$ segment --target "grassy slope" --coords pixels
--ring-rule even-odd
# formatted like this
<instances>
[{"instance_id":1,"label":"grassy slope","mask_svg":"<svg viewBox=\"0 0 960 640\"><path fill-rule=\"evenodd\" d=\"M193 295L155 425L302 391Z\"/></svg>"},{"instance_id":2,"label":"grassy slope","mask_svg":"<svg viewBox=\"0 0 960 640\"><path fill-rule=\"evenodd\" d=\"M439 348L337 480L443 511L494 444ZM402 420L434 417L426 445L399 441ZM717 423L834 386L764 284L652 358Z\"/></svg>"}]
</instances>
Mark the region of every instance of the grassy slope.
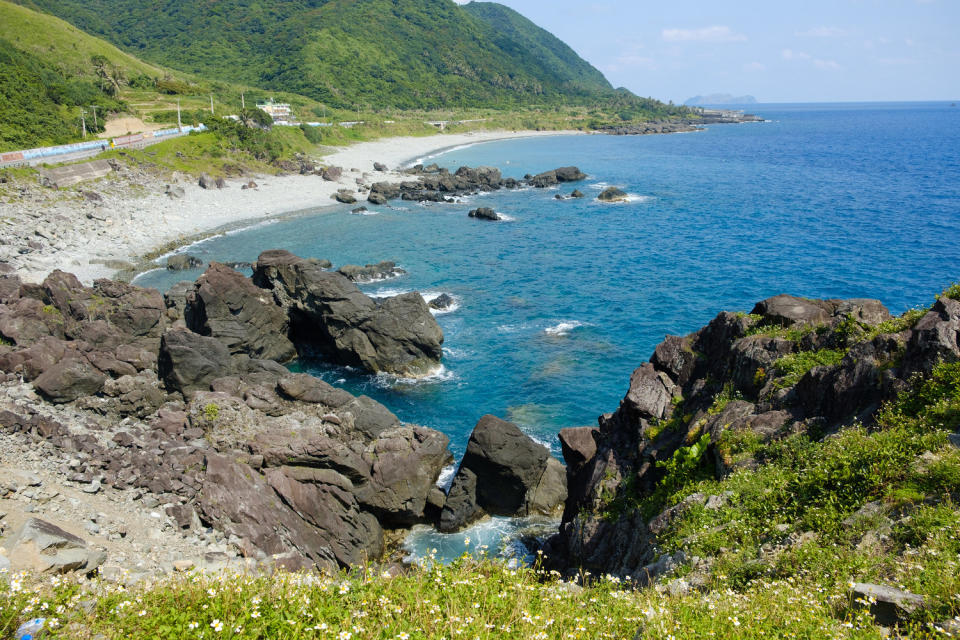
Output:
<instances>
[{"instance_id":1,"label":"grassy slope","mask_svg":"<svg viewBox=\"0 0 960 640\"><path fill-rule=\"evenodd\" d=\"M61 16L148 59L200 75L299 93L334 106L374 105L401 108L448 106L511 106L532 101L555 100L563 93L572 98L611 92L603 76L569 50L542 60L546 37L531 23L512 19L513 40L449 0L303 0L250 2L246 0L186 3L144 3L134 0L23 0L31 4Z\"/></svg>"},{"instance_id":2,"label":"grassy slope","mask_svg":"<svg viewBox=\"0 0 960 640\"><path fill-rule=\"evenodd\" d=\"M80 75L91 75L90 58L95 55L103 55L115 66L120 68L128 75L146 74L156 76L164 75L164 70L139 59L98 38L92 36L63 20L54 16L37 12L5 0L0 0L0 34L19 50L27 52L47 61L54 61L65 71Z\"/></svg>"}]
</instances>

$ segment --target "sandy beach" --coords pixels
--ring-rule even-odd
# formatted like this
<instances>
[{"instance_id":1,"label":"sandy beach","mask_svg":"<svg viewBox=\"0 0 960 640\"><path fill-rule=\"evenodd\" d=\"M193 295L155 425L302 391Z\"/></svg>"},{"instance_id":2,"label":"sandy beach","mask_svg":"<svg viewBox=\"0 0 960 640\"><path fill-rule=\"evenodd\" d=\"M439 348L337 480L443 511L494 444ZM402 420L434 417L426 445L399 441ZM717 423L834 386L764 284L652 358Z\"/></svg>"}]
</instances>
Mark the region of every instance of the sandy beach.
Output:
<instances>
[{"instance_id":1,"label":"sandy beach","mask_svg":"<svg viewBox=\"0 0 960 640\"><path fill-rule=\"evenodd\" d=\"M276 216L333 204L332 196L340 189L356 189L359 182L400 181L405 177L393 170L448 148L511 138L573 134L577 132L501 131L383 139L336 149L322 158L323 165L343 167L341 180L331 183L315 175L255 176L256 189L240 189L250 178L227 180L227 189L205 190L190 176L176 176L172 184L185 190L183 198L171 198L165 194L166 182L135 168L61 192L36 187L23 192L19 200L3 204L0 219L0 261L6 261L24 280L40 282L53 268L71 272L87 285L96 279L114 276L117 271L140 263L142 256L173 244L190 242L219 228L250 224ZM373 162L385 163L392 171L375 172ZM94 191L103 201L90 201L81 191Z\"/></svg>"}]
</instances>

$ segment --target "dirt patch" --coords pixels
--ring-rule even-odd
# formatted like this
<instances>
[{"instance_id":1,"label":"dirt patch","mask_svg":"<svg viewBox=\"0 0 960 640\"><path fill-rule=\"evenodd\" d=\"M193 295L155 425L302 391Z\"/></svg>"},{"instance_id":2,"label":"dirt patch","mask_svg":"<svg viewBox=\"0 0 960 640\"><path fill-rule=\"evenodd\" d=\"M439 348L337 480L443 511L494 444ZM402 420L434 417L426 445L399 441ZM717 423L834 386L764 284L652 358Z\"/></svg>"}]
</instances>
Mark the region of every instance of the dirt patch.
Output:
<instances>
[{"instance_id":1,"label":"dirt patch","mask_svg":"<svg viewBox=\"0 0 960 640\"><path fill-rule=\"evenodd\" d=\"M154 123L146 123L139 118L127 116L108 119L105 125L105 131L97 137L104 138L110 138L125 135L129 133L137 133L154 131L165 128L165 125Z\"/></svg>"}]
</instances>

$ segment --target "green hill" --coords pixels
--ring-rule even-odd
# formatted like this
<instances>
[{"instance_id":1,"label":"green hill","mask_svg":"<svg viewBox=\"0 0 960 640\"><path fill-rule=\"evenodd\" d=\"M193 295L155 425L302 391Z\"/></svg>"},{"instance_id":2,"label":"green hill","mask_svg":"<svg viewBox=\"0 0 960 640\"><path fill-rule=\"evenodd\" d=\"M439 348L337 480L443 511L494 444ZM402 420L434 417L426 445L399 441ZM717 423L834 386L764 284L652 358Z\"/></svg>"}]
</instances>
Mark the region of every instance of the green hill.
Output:
<instances>
[{"instance_id":1,"label":"green hill","mask_svg":"<svg viewBox=\"0 0 960 640\"><path fill-rule=\"evenodd\" d=\"M510 107L523 104L565 101L592 101L613 91L602 75L557 39L509 9L481 2L462 8L450 0L222 0L185 3L144 3L137 0L21 0L104 38L145 59L204 77L299 93L334 107L428 108L482 106Z\"/></svg>"},{"instance_id":2,"label":"green hill","mask_svg":"<svg viewBox=\"0 0 960 640\"><path fill-rule=\"evenodd\" d=\"M79 138L81 131L80 109L98 106L101 114L123 108L110 74L139 74L155 71L154 67L145 64L101 40L88 36L62 20L0 0L0 126L0 151L44 144L66 143ZM87 130L92 132L96 128L91 120Z\"/></svg>"},{"instance_id":3,"label":"green hill","mask_svg":"<svg viewBox=\"0 0 960 640\"><path fill-rule=\"evenodd\" d=\"M539 67L568 83L572 87L581 87L586 90L595 89L610 89L611 87L601 72L581 58L565 43L549 32L541 28L519 13L503 5L491 2L471 2L462 7L466 12L488 24L495 31L494 43L502 50L518 57L534 58Z\"/></svg>"}]
</instances>

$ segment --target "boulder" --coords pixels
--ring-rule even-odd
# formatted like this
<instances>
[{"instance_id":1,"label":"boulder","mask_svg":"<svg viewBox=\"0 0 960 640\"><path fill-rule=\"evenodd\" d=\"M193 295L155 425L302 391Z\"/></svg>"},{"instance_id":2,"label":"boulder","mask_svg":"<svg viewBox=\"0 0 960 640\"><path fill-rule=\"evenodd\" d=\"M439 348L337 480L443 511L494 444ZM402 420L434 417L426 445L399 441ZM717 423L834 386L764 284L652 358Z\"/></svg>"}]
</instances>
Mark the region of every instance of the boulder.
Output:
<instances>
[{"instance_id":1,"label":"boulder","mask_svg":"<svg viewBox=\"0 0 960 640\"><path fill-rule=\"evenodd\" d=\"M891 627L905 620L916 611L925 606L925 599L921 596L892 587L867 583L854 583L851 588L851 594L855 604L868 607L871 614L880 626Z\"/></svg>"},{"instance_id":2,"label":"boulder","mask_svg":"<svg viewBox=\"0 0 960 640\"><path fill-rule=\"evenodd\" d=\"M227 346L217 339L200 335L189 330L176 328L168 331L162 337L158 361L158 373L168 390L181 392L186 395L199 390L207 390L213 380L231 374L234 369L234 364Z\"/></svg>"},{"instance_id":3,"label":"boulder","mask_svg":"<svg viewBox=\"0 0 960 640\"><path fill-rule=\"evenodd\" d=\"M781 326L790 326L798 324L814 325L827 323L832 316L832 309L820 300L813 300L782 294L758 302L750 313L762 316L762 324L773 324Z\"/></svg>"},{"instance_id":4,"label":"boulder","mask_svg":"<svg viewBox=\"0 0 960 640\"><path fill-rule=\"evenodd\" d=\"M556 171L548 171L535 175L529 179L529 183L536 188L544 188L556 185L559 181Z\"/></svg>"},{"instance_id":5,"label":"boulder","mask_svg":"<svg viewBox=\"0 0 960 640\"><path fill-rule=\"evenodd\" d=\"M597 199L603 202L613 203L614 202L624 202L629 200L629 197L627 193L616 187L609 187L598 195Z\"/></svg>"},{"instance_id":6,"label":"boulder","mask_svg":"<svg viewBox=\"0 0 960 640\"><path fill-rule=\"evenodd\" d=\"M296 354L294 346L287 336L289 329L289 321L285 313L274 301L270 293L255 286L250 280L230 267L213 262L206 272L197 280L194 290L187 294L185 316L189 328L199 334L216 338L224 344L232 354L243 353L255 358L286 362L294 358Z\"/></svg>"},{"instance_id":7,"label":"boulder","mask_svg":"<svg viewBox=\"0 0 960 640\"><path fill-rule=\"evenodd\" d=\"M387 202L387 198L381 193L376 191L372 191L368 194L367 201L375 205L385 205Z\"/></svg>"},{"instance_id":8,"label":"boulder","mask_svg":"<svg viewBox=\"0 0 960 640\"><path fill-rule=\"evenodd\" d=\"M213 178L207 174L202 174L198 180L198 184L201 188L206 189L213 189L217 187Z\"/></svg>"},{"instance_id":9,"label":"boulder","mask_svg":"<svg viewBox=\"0 0 960 640\"><path fill-rule=\"evenodd\" d=\"M82 397L94 395L102 389L107 378L101 371L96 368L86 359L78 356L74 356L54 363L45 369L41 375L34 380L34 387L48 400L55 403L62 403L71 402Z\"/></svg>"},{"instance_id":10,"label":"boulder","mask_svg":"<svg viewBox=\"0 0 960 640\"><path fill-rule=\"evenodd\" d=\"M364 294L342 274L326 271L285 251L275 250L262 253L254 269L254 282L259 286L272 290L276 299L285 307L291 316L293 342L318 350L340 364L362 367L373 372L382 371L404 375L423 375L438 364L442 355L443 334L420 294L414 292L376 301Z\"/></svg>"},{"instance_id":11,"label":"boulder","mask_svg":"<svg viewBox=\"0 0 960 640\"><path fill-rule=\"evenodd\" d=\"M343 170L341 167L335 166L324 168L321 175L323 179L327 181L337 181L341 178Z\"/></svg>"},{"instance_id":12,"label":"boulder","mask_svg":"<svg viewBox=\"0 0 960 640\"><path fill-rule=\"evenodd\" d=\"M384 164L379 162L374 162L373 166L375 171L382 172L384 172L388 171L388 167Z\"/></svg>"},{"instance_id":13,"label":"boulder","mask_svg":"<svg viewBox=\"0 0 960 640\"><path fill-rule=\"evenodd\" d=\"M501 216L495 212L492 208L486 207L481 207L470 211L469 210L468 217L496 221L501 220Z\"/></svg>"},{"instance_id":14,"label":"boulder","mask_svg":"<svg viewBox=\"0 0 960 640\"><path fill-rule=\"evenodd\" d=\"M204 265L203 261L189 254L176 254L167 258L166 268L171 271L181 271L200 268Z\"/></svg>"},{"instance_id":15,"label":"boulder","mask_svg":"<svg viewBox=\"0 0 960 640\"><path fill-rule=\"evenodd\" d=\"M340 190L333 196L337 201L343 204L355 204L357 200L353 192L346 190Z\"/></svg>"},{"instance_id":16,"label":"boulder","mask_svg":"<svg viewBox=\"0 0 960 640\"><path fill-rule=\"evenodd\" d=\"M582 192L577 189L575 189L570 195L569 197L575 199L584 198L585 196Z\"/></svg>"},{"instance_id":17,"label":"boulder","mask_svg":"<svg viewBox=\"0 0 960 640\"><path fill-rule=\"evenodd\" d=\"M72 572L92 573L106 560L106 553L90 548L84 540L46 521L31 517L24 524L19 532L9 543L10 552L9 556L12 569L16 571L36 571L62 574Z\"/></svg>"},{"instance_id":18,"label":"boulder","mask_svg":"<svg viewBox=\"0 0 960 640\"><path fill-rule=\"evenodd\" d=\"M563 458L571 470L578 470L596 455L597 449L596 437L600 432L594 427L562 428L558 435L561 445Z\"/></svg>"},{"instance_id":19,"label":"boulder","mask_svg":"<svg viewBox=\"0 0 960 640\"><path fill-rule=\"evenodd\" d=\"M566 167L562 167L555 170L556 179L560 182L570 182L583 180L587 178L587 175L580 171L579 167L571 166Z\"/></svg>"},{"instance_id":20,"label":"boulder","mask_svg":"<svg viewBox=\"0 0 960 640\"><path fill-rule=\"evenodd\" d=\"M504 516L523 516L533 514L552 515L566 498L566 480L563 466L550 456L547 448L536 443L515 425L487 414L479 420L470 437L466 452L448 495L449 508L445 505L441 516L440 527L442 531L454 531L466 526L481 513ZM470 478L458 480L457 476L469 471L476 477L474 502L477 508L472 510L468 507ZM462 519L462 514L470 514L467 520Z\"/></svg>"},{"instance_id":21,"label":"boulder","mask_svg":"<svg viewBox=\"0 0 960 640\"><path fill-rule=\"evenodd\" d=\"M453 297L446 293L441 293L440 295L430 301L428 305L431 309L438 310L446 310L453 306L456 302Z\"/></svg>"}]
</instances>

